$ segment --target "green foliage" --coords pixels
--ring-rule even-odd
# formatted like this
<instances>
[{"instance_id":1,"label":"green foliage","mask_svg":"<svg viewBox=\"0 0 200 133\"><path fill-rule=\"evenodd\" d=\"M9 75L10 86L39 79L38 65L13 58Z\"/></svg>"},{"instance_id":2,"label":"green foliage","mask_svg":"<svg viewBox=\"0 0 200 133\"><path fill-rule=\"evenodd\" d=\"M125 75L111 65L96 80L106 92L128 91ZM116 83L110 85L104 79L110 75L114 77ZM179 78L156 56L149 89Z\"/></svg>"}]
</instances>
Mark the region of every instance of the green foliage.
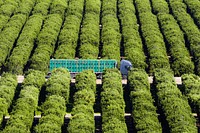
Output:
<instances>
[{"instance_id":1,"label":"green foliage","mask_svg":"<svg viewBox=\"0 0 200 133\"><path fill-rule=\"evenodd\" d=\"M76 84L75 84L77 92L75 92L74 97L74 106L71 113L72 115L68 127L68 132L71 133L76 133L80 132L89 133L94 133L95 131L94 111L93 108L95 101L96 83L96 76L92 70L85 70L77 75L76 78Z\"/></svg>"},{"instance_id":2,"label":"green foliage","mask_svg":"<svg viewBox=\"0 0 200 133\"><path fill-rule=\"evenodd\" d=\"M139 91L144 89L145 92L145 90L149 91L150 89L150 85L148 80L148 76L145 72L145 71L138 69L133 69L133 70L129 72L128 81L128 83L130 87L129 89L132 91Z\"/></svg>"},{"instance_id":3,"label":"green foliage","mask_svg":"<svg viewBox=\"0 0 200 133\"><path fill-rule=\"evenodd\" d=\"M35 127L34 131L38 133L49 132L53 132L60 133L62 132L61 128L64 122L64 120L63 118L65 114L66 107L65 100L62 96L56 95L50 95L42 106L43 110L42 118L40 119L39 124Z\"/></svg>"},{"instance_id":4,"label":"green foliage","mask_svg":"<svg viewBox=\"0 0 200 133\"><path fill-rule=\"evenodd\" d=\"M121 94L123 93L123 89L121 87L121 82L116 82L115 80L121 81L122 79L121 74L118 69L106 69L105 71L104 69L103 79L104 87L110 90L109 91L113 90L112 89L111 87L110 89L110 84L112 84L112 87L116 89L115 90L119 91L117 92Z\"/></svg>"},{"instance_id":5,"label":"green foliage","mask_svg":"<svg viewBox=\"0 0 200 133\"><path fill-rule=\"evenodd\" d=\"M26 16L22 14L17 14L19 15L14 15L5 26L3 30L0 35L0 41L1 39L0 44L0 66L2 66L5 61L7 56L9 55L12 48L21 30L21 29L23 26L26 20Z\"/></svg>"},{"instance_id":6,"label":"green foliage","mask_svg":"<svg viewBox=\"0 0 200 133\"><path fill-rule=\"evenodd\" d=\"M32 14L40 14L44 16L48 14L49 11L48 10L50 5L52 1L53 0L43 0L39 1L37 0L36 4L33 9Z\"/></svg>"},{"instance_id":7,"label":"green foliage","mask_svg":"<svg viewBox=\"0 0 200 133\"><path fill-rule=\"evenodd\" d=\"M10 17L5 15L0 15L0 31L1 31L8 21Z\"/></svg>"},{"instance_id":8,"label":"green foliage","mask_svg":"<svg viewBox=\"0 0 200 133\"><path fill-rule=\"evenodd\" d=\"M191 0L193 1L189 0L183 0L186 4L189 10L189 14L190 12L193 17L195 21L195 22L198 26L199 28L200 26L200 1L198 0Z\"/></svg>"},{"instance_id":9,"label":"green foliage","mask_svg":"<svg viewBox=\"0 0 200 133\"><path fill-rule=\"evenodd\" d=\"M37 47L31 59L31 66L29 66L33 69L40 70L46 72L48 71L48 69L50 57L53 54L55 46L60 29L62 25L62 21L63 21L60 15L58 14L52 14L48 15L45 21L42 29L38 36L37 41Z\"/></svg>"},{"instance_id":10,"label":"green foliage","mask_svg":"<svg viewBox=\"0 0 200 133\"><path fill-rule=\"evenodd\" d=\"M79 90L79 91L75 93L74 98L74 104L75 106L78 105L82 105L80 104L93 106L95 102L95 96L93 91L88 89Z\"/></svg>"},{"instance_id":11,"label":"green foliage","mask_svg":"<svg viewBox=\"0 0 200 133\"><path fill-rule=\"evenodd\" d=\"M26 127L23 123L22 121L18 120L16 124L8 127L4 130L3 129L2 133L6 133L11 132L12 133L16 132L21 133L30 133L30 131L26 129Z\"/></svg>"},{"instance_id":12,"label":"green foliage","mask_svg":"<svg viewBox=\"0 0 200 133\"><path fill-rule=\"evenodd\" d=\"M20 4L19 5L19 6L14 13L15 14L23 14L27 16L28 17L31 12L33 7L34 7L35 3L36 0L21 0Z\"/></svg>"},{"instance_id":13,"label":"green foliage","mask_svg":"<svg viewBox=\"0 0 200 133\"><path fill-rule=\"evenodd\" d=\"M68 132L71 133L78 133L82 132L87 133L93 133L95 132L95 128L93 127L95 127L94 118L94 112L90 113L92 114L87 115L83 113L77 113L76 115L72 116L72 117L68 126Z\"/></svg>"},{"instance_id":14,"label":"green foliage","mask_svg":"<svg viewBox=\"0 0 200 133\"><path fill-rule=\"evenodd\" d=\"M194 67L194 65L191 60L190 57L189 53L185 46L185 43L184 36L179 26L173 16L169 14L168 2L161 0L152 0L152 2L154 13L158 14L157 15L158 21L159 21L162 32L166 40L166 46L169 48L170 54L172 57L172 62L171 66L176 76L179 76L185 73L193 73Z\"/></svg>"},{"instance_id":15,"label":"green foliage","mask_svg":"<svg viewBox=\"0 0 200 133\"><path fill-rule=\"evenodd\" d=\"M44 76L45 78L45 73L42 72L37 70L30 70L26 73L28 74L26 75L24 80L22 86L33 86L40 89L43 84L45 83L45 79Z\"/></svg>"},{"instance_id":16,"label":"green foliage","mask_svg":"<svg viewBox=\"0 0 200 133\"><path fill-rule=\"evenodd\" d=\"M162 132L162 129L158 119L158 117L156 113L156 108L154 105L150 90L150 85L148 80L148 76L144 70L135 69L135 70L130 71L129 73L128 82L130 91L131 89L130 95L130 99L131 97L133 112L132 110L132 115L134 122L135 127L138 132Z\"/></svg>"},{"instance_id":17,"label":"green foliage","mask_svg":"<svg viewBox=\"0 0 200 133\"><path fill-rule=\"evenodd\" d=\"M76 85L76 90L80 91L78 90L88 89L92 89L95 94L96 90L96 76L93 70L84 70L86 71L82 71L80 74L76 75L76 82L75 87Z\"/></svg>"},{"instance_id":18,"label":"green foliage","mask_svg":"<svg viewBox=\"0 0 200 133\"><path fill-rule=\"evenodd\" d=\"M145 45L146 45L148 51L149 61L149 73L152 74L155 70L157 68L170 68L169 60L167 56L164 40L162 35L160 31L156 16L152 14L151 9L150 2L147 0L142 1L140 0L134 0L135 4L139 14L139 20L141 27L142 35L145 41Z\"/></svg>"},{"instance_id":19,"label":"green foliage","mask_svg":"<svg viewBox=\"0 0 200 133\"><path fill-rule=\"evenodd\" d=\"M11 104L14 97L16 86L17 88L17 80L16 76L13 75L8 73L4 73L1 78L0 81L0 118L1 116L0 121L1 123L3 119L3 116L7 114L7 110L8 110Z\"/></svg>"},{"instance_id":20,"label":"green foliage","mask_svg":"<svg viewBox=\"0 0 200 133\"><path fill-rule=\"evenodd\" d=\"M42 106L43 112L42 114L45 116L48 115L57 115L57 117L61 117L62 118L65 113L66 108L65 105L66 105L64 101L66 100L62 97L57 95L52 95L51 97L50 95ZM62 125L62 122L61 123Z\"/></svg>"},{"instance_id":21,"label":"green foliage","mask_svg":"<svg viewBox=\"0 0 200 133\"><path fill-rule=\"evenodd\" d=\"M170 0L169 3L170 6L172 10L172 12L174 16L178 22L180 26L184 32L187 39L188 40L188 44L190 51L194 57L196 73L199 74L200 70L200 61L199 63L200 57L200 51L199 47L200 40L199 35L200 37L200 32L198 28L195 24L193 19L191 17L187 12L186 10L186 6L182 1Z\"/></svg>"},{"instance_id":22,"label":"green foliage","mask_svg":"<svg viewBox=\"0 0 200 133\"><path fill-rule=\"evenodd\" d=\"M67 1L65 0L54 1L52 2L51 0L46 0L48 1L37 1L38 3L35 8L33 12L34 13L40 13L44 15L46 15L48 12L48 7L50 6L50 14L47 16L42 29L39 34L36 43L38 47L36 49L34 54L31 59L31 68L38 70L40 70L46 72L48 71L49 61L50 57L53 55L55 47L62 24L64 17L65 11L67 7ZM41 3L44 2L46 3ZM43 7L44 5L44 9Z\"/></svg>"},{"instance_id":23,"label":"green foliage","mask_svg":"<svg viewBox=\"0 0 200 133\"><path fill-rule=\"evenodd\" d=\"M0 0L0 6L4 4L4 0Z\"/></svg>"},{"instance_id":24,"label":"green foliage","mask_svg":"<svg viewBox=\"0 0 200 133\"><path fill-rule=\"evenodd\" d=\"M102 25L102 29L101 42L103 46L102 53L102 58L107 59L116 59L119 63L120 59L120 48L121 36L119 27L119 23L116 15L117 13L117 1L115 0L106 0L102 1L102 19L101 21Z\"/></svg>"},{"instance_id":25,"label":"green foliage","mask_svg":"<svg viewBox=\"0 0 200 133\"><path fill-rule=\"evenodd\" d=\"M159 105L163 111L169 126L170 130L170 132L174 133L179 132L184 132L193 133L197 132L197 129L195 125L195 120L193 116L192 115L191 109L189 105L187 100L183 97L180 91L177 87L173 78L173 74L163 69L160 69L155 72L155 83L154 83L156 86Z\"/></svg>"},{"instance_id":26,"label":"green foliage","mask_svg":"<svg viewBox=\"0 0 200 133\"><path fill-rule=\"evenodd\" d=\"M63 18L64 18L66 7L67 9L67 0L53 0L53 1L50 6L50 14L58 14Z\"/></svg>"},{"instance_id":27,"label":"green foliage","mask_svg":"<svg viewBox=\"0 0 200 133\"><path fill-rule=\"evenodd\" d=\"M17 80L16 76L9 73L4 73L0 76L2 76L0 80L0 85L6 85L12 87L16 87L17 85Z\"/></svg>"},{"instance_id":28,"label":"green foliage","mask_svg":"<svg viewBox=\"0 0 200 133\"><path fill-rule=\"evenodd\" d=\"M69 5L67 11L65 21L63 27L60 33L58 43L58 47L55 52L54 57L57 59L74 59L76 51L77 43L79 35L80 25L81 25L83 9L84 5L84 0L75 0L77 1L72 0L74 1L69 1ZM71 21L68 21L69 20Z\"/></svg>"},{"instance_id":29,"label":"green foliage","mask_svg":"<svg viewBox=\"0 0 200 133\"><path fill-rule=\"evenodd\" d=\"M30 129L32 125L33 121L34 112L37 106L38 100L39 92L38 88L37 88L33 86L25 86L27 87L23 87L23 89L20 93L20 97L18 99L14 108L11 113L11 117L6 125L6 128L2 131L5 132L10 132L12 131L11 127L14 127L16 132L17 131L22 127L17 126L19 125L19 123L24 125L23 130L27 132L29 132Z\"/></svg>"},{"instance_id":30,"label":"green foliage","mask_svg":"<svg viewBox=\"0 0 200 133\"><path fill-rule=\"evenodd\" d=\"M82 132L86 132L90 133L94 132L94 126L95 128L94 121L94 116L93 118L94 112L93 107L91 104L90 106L86 105L79 103L81 104L76 104L73 109L72 112L72 121L70 121L68 129L69 132L75 133Z\"/></svg>"},{"instance_id":31,"label":"green foliage","mask_svg":"<svg viewBox=\"0 0 200 133\"><path fill-rule=\"evenodd\" d=\"M40 15L32 15L28 20L26 23L18 40L15 48L14 48L12 53L10 57L9 57L7 62L6 65L8 67L8 71L9 71L16 74L23 74L23 70L30 56L32 50L34 46L35 40L40 31L43 21L43 17Z\"/></svg>"},{"instance_id":32,"label":"green foliage","mask_svg":"<svg viewBox=\"0 0 200 133\"><path fill-rule=\"evenodd\" d=\"M139 33L139 27L138 29L137 19L135 13L135 8L132 2L128 0L119 0L118 2L119 14L120 12L119 17L121 22L122 30L123 44L125 48L125 52L124 52L127 59L128 60L132 62L134 68L141 68L145 69L147 67L145 61L146 59L144 55L142 43Z\"/></svg>"},{"instance_id":33,"label":"green foliage","mask_svg":"<svg viewBox=\"0 0 200 133\"><path fill-rule=\"evenodd\" d=\"M116 118L112 118L106 123L108 124L103 124L102 127L104 130L103 132L106 133L111 133L115 132L122 133L126 133L127 131L126 127L126 123L122 121L120 121Z\"/></svg>"},{"instance_id":34,"label":"green foliage","mask_svg":"<svg viewBox=\"0 0 200 133\"><path fill-rule=\"evenodd\" d=\"M99 45L100 39L99 41L100 35L99 23L100 13L100 1L98 0L95 1L91 0L86 0L85 7L85 12L83 20L82 29L81 27L80 42L80 50L79 52L80 58L89 59L95 59L98 57L99 51Z\"/></svg>"},{"instance_id":35,"label":"green foliage","mask_svg":"<svg viewBox=\"0 0 200 133\"><path fill-rule=\"evenodd\" d=\"M123 90L121 80L121 75L118 69L108 69L104 71L103 76L103 83L101 95L101 99L102 117L102 130L103 132L107 132L120 131L121 133L126 132L127 132L127 128L125 122L124 116L125 110L125 103L123 97Z\"/></svg>"},{"instance_id":36,"label":"green foliage","mask_svg":"<svg viewBox=\"0 0 200 133\"><path fill-rule=\"evenodd\" d=\"M6 0L8 1L4 1L4 2L0 9L0 14L6 16L10 17L17 8L19 4L20 0L14 0L16 1L12 0L13 1Z\"/></svg>"},{"instance_id":37,"label":"green foliage","mask_svg":"<svg viewBox=\"0 0 200 133\"><path fill-rule=\"evenodd\" d=\"M189 100L192 104L192 105L197 107L197 110L195 111L199 111L200 107L200 80L199 76L192 74L185 74L183 75L182 76L182 80L184 88L184 92L187 96Z\"/></svg>"},{"instance_id":38,"label":"green foliage","mask_svg":"<svg viewBox=\"0 0 200 133\"><path fill-rule=\"evenodd\" d=\"M85 59L97 59L99 51L99 48L95 46L92 44L85 44L81 45L81 46L79 50L79 54L80 56L78 57Z\"/></svg>"},{"instance_id":39,"label":"green foliage","mask_svg":"<svg viewBox=\"0 0 200 133\"><path fill-rule=\"evenodd\" d=\"M67 69L62 68L58 68L53 70L50 78L46 83L46 95L47 97L53 95L61 96L65 99L66 103L68 103L70 87L70 75Z\"/></svg>"},{"instance_id":40,"label":"green foliage","mask_svg":"<svg viewBox=\"0 0 200 133\"><path fill-rule=\"evenodd\" d=\"M169 12L168 3L164 0L151 0L153 9L153 12L156 14L161 13L165 14L169 14Z\"/></svg>"},{"instance_id":41,"label":"green foliage","mask_svg":"<svg viewBox=\"0 0 200 133\"><path fill-rule=\"evenodd\" d=\"M23 83L22 88L20 92L19 97L16 102L15 105L12 110L10 119L8 121L4 130L3 129L3 133L14 132L18 132L25 133L30 132L30 130L32 126L34 114L35 109L36 110L38 103L39 92L41 88L45 81L44 73L40 72L41 71L31 70L33 71L29 71L29 72L25 79ZM15 82L16 82L17 85L17 79ZM6 80L9 81L11 80ZM14 93L13 96L14 98Z\"/></svg>"},{"instance_id":42,"label":"green foliage","mask_svg":"<svg viewBox=\"0 0 200 133\"><path fill-rule=\"evenodd\" d=\"M51 76L46 83L46 90L45 90L47 94L46 95L47 97L45 101L42 105L41 107L42 111L42 117L39 122L39 123L34 129L34 131L39 133L46 132L53 132L60 133L62 132L61 128L64 122L64 120L63 118L65 114L66 110L66 105L68 101L69 97L70 85L70 75L67 69L62 68L58 68L53 70Z\"/></svg>"},{"instance_id":43,"label":"green foliage","mask_svg":"<svg viewBox=\"0 0 200 133\"><path fill-rule=\"evenodd\" d=\"M158 14L158 19L161 25L161 30L162 30L165 37L169 46L170 53L172 57L172 64L171 66L176 76L179 76L185 73L193 73L194 67L194 65L191 60L190 57L189 53L185 46L185 43L184 36L181 30L172 15L166 14Z\"/></svg>"}]
</instances>

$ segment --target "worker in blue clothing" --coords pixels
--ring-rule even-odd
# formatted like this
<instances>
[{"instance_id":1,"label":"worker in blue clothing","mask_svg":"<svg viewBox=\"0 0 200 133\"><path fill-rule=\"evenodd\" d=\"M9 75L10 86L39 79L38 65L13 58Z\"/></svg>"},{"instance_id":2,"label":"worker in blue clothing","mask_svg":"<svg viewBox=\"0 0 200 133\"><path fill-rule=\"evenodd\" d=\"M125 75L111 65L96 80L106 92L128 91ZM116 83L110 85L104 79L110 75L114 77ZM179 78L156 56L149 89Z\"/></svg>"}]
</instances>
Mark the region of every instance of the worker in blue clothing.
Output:
<instances>
[{"instance_id":1,"label":"worker in blue clothing","mask_svg":"<svg viewBox=\"0 0 200 133\"><path fill-rule=\"evenodd\" d=\"M131 68L132 70L132 63L129 61L122 58L120 62L120 71L122 75L122 78L125 79L126 79L128 75L128 72Z\"/></svg>"}]
</instances>

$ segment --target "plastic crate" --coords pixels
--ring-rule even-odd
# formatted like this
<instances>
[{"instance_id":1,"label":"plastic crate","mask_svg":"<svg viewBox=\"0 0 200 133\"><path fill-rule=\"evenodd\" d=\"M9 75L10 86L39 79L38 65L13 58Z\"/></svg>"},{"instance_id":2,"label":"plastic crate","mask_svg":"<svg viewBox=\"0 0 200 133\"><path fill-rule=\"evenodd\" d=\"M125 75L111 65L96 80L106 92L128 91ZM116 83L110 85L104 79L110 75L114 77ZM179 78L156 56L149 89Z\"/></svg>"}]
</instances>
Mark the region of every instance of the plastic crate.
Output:
<instances>
[{"instance_id":1,"label":"plastic crate","mask_svg":"<svg viewBox=\"0 0 200 133\"><path fill-rule=\"evenodd\" d=\"M104 69L109 68L116 68L117 62L116 60L96 60L80 59L76 60L70 59L51 59L50 62L50 66L49 68L51 72L54 68L65 68L69 70L69 72L73 73L82 72L83 70L87 70L89 69L94 70L95 73L102 73Z\"/></svg>"}]
</instances>

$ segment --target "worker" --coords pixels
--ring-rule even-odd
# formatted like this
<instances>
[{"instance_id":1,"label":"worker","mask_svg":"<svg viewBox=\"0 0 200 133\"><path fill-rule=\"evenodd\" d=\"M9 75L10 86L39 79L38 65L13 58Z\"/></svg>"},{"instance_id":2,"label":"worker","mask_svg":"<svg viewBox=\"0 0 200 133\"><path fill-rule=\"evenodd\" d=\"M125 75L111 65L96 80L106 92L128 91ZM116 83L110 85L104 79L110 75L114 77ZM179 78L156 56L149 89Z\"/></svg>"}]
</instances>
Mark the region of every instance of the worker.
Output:
<instances>
[{"instance_id":1,"label":"worker","mask_svg":"<svg viewBox=\"0 0 200 133\"><path fill-rule=\"evenodd\" d=\"M124 79L126 79L128 75L128 71L132 68L132 63L129 61L122 58L120 62L120 71L122 75L123 80Z\"/></svg>"}]
</instances>

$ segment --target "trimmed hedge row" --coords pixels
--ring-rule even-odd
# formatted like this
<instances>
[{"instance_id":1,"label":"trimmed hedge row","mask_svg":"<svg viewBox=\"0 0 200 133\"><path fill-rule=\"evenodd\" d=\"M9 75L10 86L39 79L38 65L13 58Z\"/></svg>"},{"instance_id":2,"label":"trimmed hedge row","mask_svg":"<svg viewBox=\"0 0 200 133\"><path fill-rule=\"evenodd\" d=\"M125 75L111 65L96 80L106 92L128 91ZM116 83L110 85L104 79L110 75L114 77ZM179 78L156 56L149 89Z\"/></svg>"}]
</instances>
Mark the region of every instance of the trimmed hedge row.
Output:
<instances>
[{"instance_id":1,"label":"trimmed hedge row","mask_svg":"<svg viewBox=\"0 0 200 133\"><path fill-rule=\"evenodd\" d=\"M84 89L88 89L86 88L93 90L94 93L96 93L96 76L92 70L86 70L88 71L83 71L81 74L76 76L76 90L79 91Z\"/></svg>"},{"instance_id":2,"label":"trimmed hedge row","mask_svg":"<svg viewBox=\"0 0 200 133\"><path fill-rule=\"evenodd\" d=\"M12 53L10 57L8 59L6 65L9 71L16 74L23 74L23 71L24 67L29 59L30 56L35 43L35 41L41 29L43 24L44 16L42 15L46 15L51 2L52 1L48 0L40 2L38 1L36 2L36 6L40 6L40 8L34 8L32 13L33 15L29 17L20 35L15 48L14 48ZM45 3L45 6L42 4ZM45 11L46 13L46 14L44 13Z\"/></svg>"},{"instance_id":3,"label":"trimmed hedge row","mask_svg":"<svg viewBox=\"0 0 200 133\"><path fill-rule=\"evenodd\" d=\"M5 0L0 8L0 14L5 16L9 16L10 17L15 11L19 6L19 5L23 3L23 1L21 0L6 0L6 2Z\"/></svg>"},{"instance_id":4,"label":"trimmed hedge row","mask_svg":"<svg viewBox=\"0 0 200 133\"><path fill-rule=\"evenodd\" d=\"M195 133L197 132L197 128L195 125L195 119L192 114L191 109L188 103L188 102L177 87L173 77L174 77L172 73L172 72L162 69L158 69L155 73L155 77L154 84L156 87L158 99L158 104L162 110L169 126L169 129L171 133L184 132L191 133Z\"/></svg>"},{"instance_id":5,"label":"trimmed hedge row","mask_svg":"<svg viewBox=\"0 0 200 133\"><path fill-rule=\"evenodd\" d=\"M33 55L31 59L31 63L30 68L37 70L44 71L44 72L48 71L48 69L50 57L52 54L53 53L59 32L62 25L62 19L59 14L52 14L48 15L45 21L42 29L38 36L37 41L37 47L35 50Z\"/></svg>"},{"instance_id":6,"label":"trimmed hedge row","mask_svg":"<svg viewBox=\"0 0 200 133\"><path fill-rule=\"evenodd\" d=\"M28 19L30 13L31 13L32 10L35 5L36 0L22 0L20 4L19 3L19 7L15 10L14 14L23 14L27 16Z\"/></svg>"},{"instance_id":7,"label":"trimmed hedge row","mask_svg":"<svg viewBox=\"0 0 200 133\"><path fill-rule=\"evenodd\" d=\"M66 112L66 104L68 103L70 87L70 75L67 69L62 68L58 68L53 70L51 76L46 83L46 99L44 103L43 103L41 107L42 111L42 116L40 120L39 119L39 124L35 127L34 131L38 133L51 132L61 133L62 132L61 128L64 123L64 119L63 118Z\"/></svg>"},{"instance_id":8,"label":"trimmed hedge row","mask_svg":"<svg viewBox=\"0 0 200 133\"><path fill-rule=\"evenodd\" d=\"M64 18L65 12L67 8L68 4L68 0L53 0L53 1L50 6L50 14L59 14L60 15L63 20Z\"/></svg>"},{"instance_id":9,"label":"trimmed hedge row","mask_svg":"<svg viewBox=\"0 0 200 133\"><path fill-rule=\"evenodd\" d=\"M195 21L199 28L200 28L200 1L198 0L183 0L185 4L186 4L189 9L189 11L193 17Z\"/></svg>"},{"instance_id":10,"label":"trimmed hedge row","mask_svg":"<svg viewBox=\"0 0 200 133\"><path fill-rule=\"evenodd\" d=\"M128 132L127 129L124 117L125 109L125 103L123 97L123 93L121 73L116 69L108 69L104 71L103 76L103 83L101 95L101 99L102 117L102 132L110 133L117 132L124 133Z\"/></svg>"},{"instance_id":11,"label":"trimmed hedge row","mask_svg":"<svg viewBox=\"0 0 200 133\"><path fill-rule=\"evenodd\" d=\"M48 71L49 62L50 58L54 52L54 51L58 36L59 35L63 20L63 12L65 12L66 8L62 8L67 6L67 1L65 0L59 0L61 1L54 2L50 8L50 12L54 13L47 16L42 29L38 36L37 41L37 46L31 59L31 63L30 68L46 72L47 71ZM59 7L61 8L59 11ZM54 6L55 8L55 9L53 8Z\"/></svg>"},{"instance_id":12,"label":"trimmed hedge row","mask_svg":"<svg viewBox=\"0 0 200 133\"><path fill-rule=\"evenodd\" d=\"M122 31L123 43L125 50L124 49L125 57L132 63L134 68L140 68L145 69L147 66L146 62L145 64L146 58L143 51L143 46L140 35L138 30L139 30L135 13L135 8L133 4L130 0L119 0L118 2L119 14L120 12L119 16L121 23Z\"/></svg>"},{"instance_id":13,"label":"trimmed hedge row","mask_svg":"<svg viewBox=\"0 0 200 133\"><path fill-rule=\"evenodd\" d=\"M14 44L19 35L19 34L29 15L34 5L35 1L36 0L30 0L26 1L23 1L21 2L19 7L15 13L10 19L9 21L5 26L3 30L0 35L0 41L1 39L0 46L0 66L2 66L6 59L9 55ZM16 2L15 4L17 4Z\"/></svg>"},{"instance_id":14,"label":"trimmed hedge row","mask_svg":"<svg viewBox=\"0 0 200 133\"><path fill-rule=\"evenodd\" d=\"M85 3L85 12L83 20L83 22L80 35L80 43L79 56L80 58L89 59L95 59L98 57L99 51L100 33L99 25L100 11L101 4L100 0L86 0Z\"/></svg>"},{"instance_id":15,"label":"trimmed hedge row","mask_svg":"<svg viewBox=\"0 0 200 133\"><path fill-rule=\"evenodd\" d=\"M154 13L158 14L157 15L158 21L159 21L161 30L167 42L166 41L166 46L169 48L170 54L172 57L172 61L171 68L173 69L175 76L179 76L185 73L193 73L194 71L194 65L191 60L189 53L186 47L185 48L185 43L184 36L179 26L173 16L169 14L169 10L167 2L164 0L151 0L152 2Z\"/></svg>"},{"instance_id":16,"label":"trimmed hedge row","mask_svg":"<svg viewBox=\"0 0 200 133\"><path fill-rule=\"evenodd\" d=\"M174 16L172 16L168 14L159 14L158 17L159 20L161 25L161 29L167 41L168 46L169 44L170 53L172 57L172 62L171 67L173 70L175 75L178 76L179 76L185 73L193 73L194 71L194 65L192 61L191 60L189 52L185 46L185 43L184 36L181 30L173 17ZM174 30L171 30L172 29Z\"/></svg>"},{"instance_id":17,"label":"trimmed hedge row","mask_svg":"<svg viewBox=\"0 0 200 133\"><path fill-rule=\"evenodd\" d=\"M184 92L185 94L188 98L191 103L195 108L196 109L195 111L199 113L200 111L200 77L196 75L192 74L186 74L182 75L182 81L184 89Z\"/></svg>"},{"instance_id":18,"label":"trimmed hedge row","mask_svg":"<svg viewBox=\"0 0 200 133\"><path fill-rule=\"evenodd\" d=\"M16 76L13 75L8 73L4 73L0 79L0 122L2 122L4 114L5 115L6 115L14 97L16 88L18 83L17 84L17 80Z\"/></svg>"},{"instance_id":19,"label":"trimmed hedge row","mask_svg":"<svg viewBox=\"0 0 200 133\"><path fill-rule=\"evenodd\" d=\"M5 1L1 0L0 3L1 7L0 5L0 32L9 20L11 16L17 8L18 7L21 0L9 1Z\"/></svg>"},{"instance_id":20,"label":"trimmed hedge row","mask_svg":"<svg viewBox=\"0 0 200 133\"><path fill-rule=\"evenodd\" d=\"M169 14L170 11L169 10L168 3L164 0L151 0L153 11L153 13L157 15L157 14L161 13L160 14L164 13L162 14Z\"/></svg>"},{"instance_id":21,"label":"trimmed hedge row","mask_svg":"<svg viewBox=\"0 0 200 133\"><path fill-rule=\"evenodd\" d=\"M48 14L49 10L48 10L50 6L50 4L51 4L53 0L37 0L36 5L35 5L33 10L32 13L33 14L40 14L44 16Z\"/></svg>"},{"instance_id":22,"label":"trimmed hedge row","mask_svg":"<svg viewBox=\"0 0 200 133\"><path fill-rule=\"evenodd\" d=\"M141 26L142 35L145 41L145 45L146 45L148 51L149 61L149 73L152 74L155 70L157 68L170 68L169 60L166 51L166 49L163 37L160 31L156 16L152 14L149 0L142 0L144 1L138 0L134 0L134 2L136 6L136 8L139 14L139 19Z\"/></svg>"},{"instance_id":23,"label":"trimmed hedge row","mask_svg":"<svg viewBox=\"0 0 200 133\"><path fill-rule=\"evenodd\" d=\"M8 56L9 56L11 50L14 44L16 39L17 39L19 34L21 30L21 29L25 23L26 21L26 16L22 14L16 14L18 15L14 15L5 26L3 31L1 32L0 37L0 65L1 67L4 63L7 57Z\"/></svg>"},{"instance_id":24,"label":"trimmed hedge row","mask_svg":"<svg viewBox=\"0 0 200 133\"><path fill-rule=\"evenodd\" d=\"M102 13L101 22L102 26L101 37L101 42L103 46L102 51L102 58L107 59L116 59L119 63L120 59L120 48L121 36L120 32L119 23L116 15L117 13L117 0L103 0L102 3Z\"/></svg>"},{"instance_id":25,"label":"trimmed hedge row","mask_svg":"<svg viewBox=\"0 0 200 133\"><path fill-rule=\"evenodd\" d=\"M181 28L184 32L187 39L190 50L190 51L194 57L196 73L199 74L200 74L200 41L199 35L200 37L200 32L198 28L194 23L193 19L191 17L186 11L186 5L181 1L183 0L170 0L169 3L170 6L172 10L173 15L174 15L178 22Z\"/></svg>"},{"instance_id":26,"label":"trimmed hedge row","mask_svg":"<svg viewBox=\"0 0 200 133\"><path fill-rule=\"evenodd\" d=\"M10 18L9 16L3 15L0 14L0 33L1 31L4 27Z\"/></svg>"},{"instance_id":27,"label":"trimmed hedge row","mask_svg":"<svg viewBox=\"0 0 200 133\"><path fill-rule=\"evenodd\" d=\"M65 100L67 105L69 97L70 85L71 80L70 79L70 75L67 69L63 68L56 68L58 69L54 69L51 74L51 78L46 82L46 97L53 95L62 96Z\"/></svg>"},{"instance_id":28,"label":"trimmed hedge row","mask_svg":"<svg viewBox=\"0 0 200 133\"><path fill-rule=\"evenodd\" d=\"M54 57L57 59L74 59L75 57L76 49L78 41L80 27L82 19L82 16L84 4L84 0L71 0L70 2L69 0L69 5L67 11L65 21L62 29L60 33L58 43L58 47L56 50L54 54ZM71 21L68 21L69 20Z\"/></svg>"},{"instance_id":29,"label":"trimmed hedge row","mask_svg":"<svg viewBox=\"0 0 200 133\"><path fill-rule=\"evenodd\" d=\"M132 103L132 109L133 107L132 115L134 123L135 128L137 132L152 132L161 133L162 131L161 124L160 124L158 119L158 115L156 112L156 108L154 105L150 90L150 85L148 80L148 76L145 71L135 69L137 70L130 71L128 79L130 91L130 96Z\"/></svg>"},{"instance_id":30,"label":"trimmed hedge row","mask_svg":"<svg viewBox=\"0 0 200 133\"><path fill-rule=\"evenodd\" d=\"M5 1L4 1L0 9L0 14L6 16L11 17L17 8L19 8L19 5L24 1L20 0L7 0Z\"/></svg>"},{"instance_id":31,"label":"trimmed hedge row","mask_svg":"<svg viewBox=\"0 0 200 133\"><path fill-rule=\"evenodd\" d=\"M29 133L32 126L34 114L35 109L36 110L38 103L38 99L40 90L42 86L45 82L45 74L39 71L33 70L29 72L29 73L26 77L23 83L22 88L20 92L19 98L17 100L10 115L10 118L6 124L5 128L3 131L3 133L19 132L22 133Z\"/></svg>"},{"instance_id":32,"label":"trimmed hedge row","mask_svg":"<svg viewBox=\"0 0 200 133\"><path fill-rule=\"evenodd\" d=\"M64 122L64 118L63 118L65 114L66 108L65 100L62 96L56 95L52 95L48 97L42 106L43 111L42 116L43 117L39 120L39 124L35 126L34 131L37 133L53 132L56 133L62 133L62 132L61 128Z\"/></svg>"},{"instance_id":33,"label":"trimmed hedge row","mask_svg":"<svg viewBox=\"0 0 200 133\"><path fill-rule=\"evenodd\" d=\"M68 132L71 133L83 133L81 132L88 133L94 133L95 131L94 111L93 108L95 101L96 83L96 77L95 73L91 70L87 70L82 72L76 76L76 84L75 84L77 92L75 92L74 99L74 106L71 113L72 115L68 127Z\"/></svg>"},{"instance_id":34,"label":"trimmed hedge row","mask_svg":"<svg viewBox=\"0 0 200 133\"><path fill-rule=\"evenodd\" d=\"M29 18L24 27L21 34L20 35L19 40L18 38L16 46L14 49L11 55L8 59L6 65L8 69L8 71L17 74L23 74L23 71L24 67L29 59L31 52L34 46L35 39L36 39L38 34L39 34L41 27L43 23L43 16L39 15L33 15L30 17Z\"/></svg>"}]
</instances>

